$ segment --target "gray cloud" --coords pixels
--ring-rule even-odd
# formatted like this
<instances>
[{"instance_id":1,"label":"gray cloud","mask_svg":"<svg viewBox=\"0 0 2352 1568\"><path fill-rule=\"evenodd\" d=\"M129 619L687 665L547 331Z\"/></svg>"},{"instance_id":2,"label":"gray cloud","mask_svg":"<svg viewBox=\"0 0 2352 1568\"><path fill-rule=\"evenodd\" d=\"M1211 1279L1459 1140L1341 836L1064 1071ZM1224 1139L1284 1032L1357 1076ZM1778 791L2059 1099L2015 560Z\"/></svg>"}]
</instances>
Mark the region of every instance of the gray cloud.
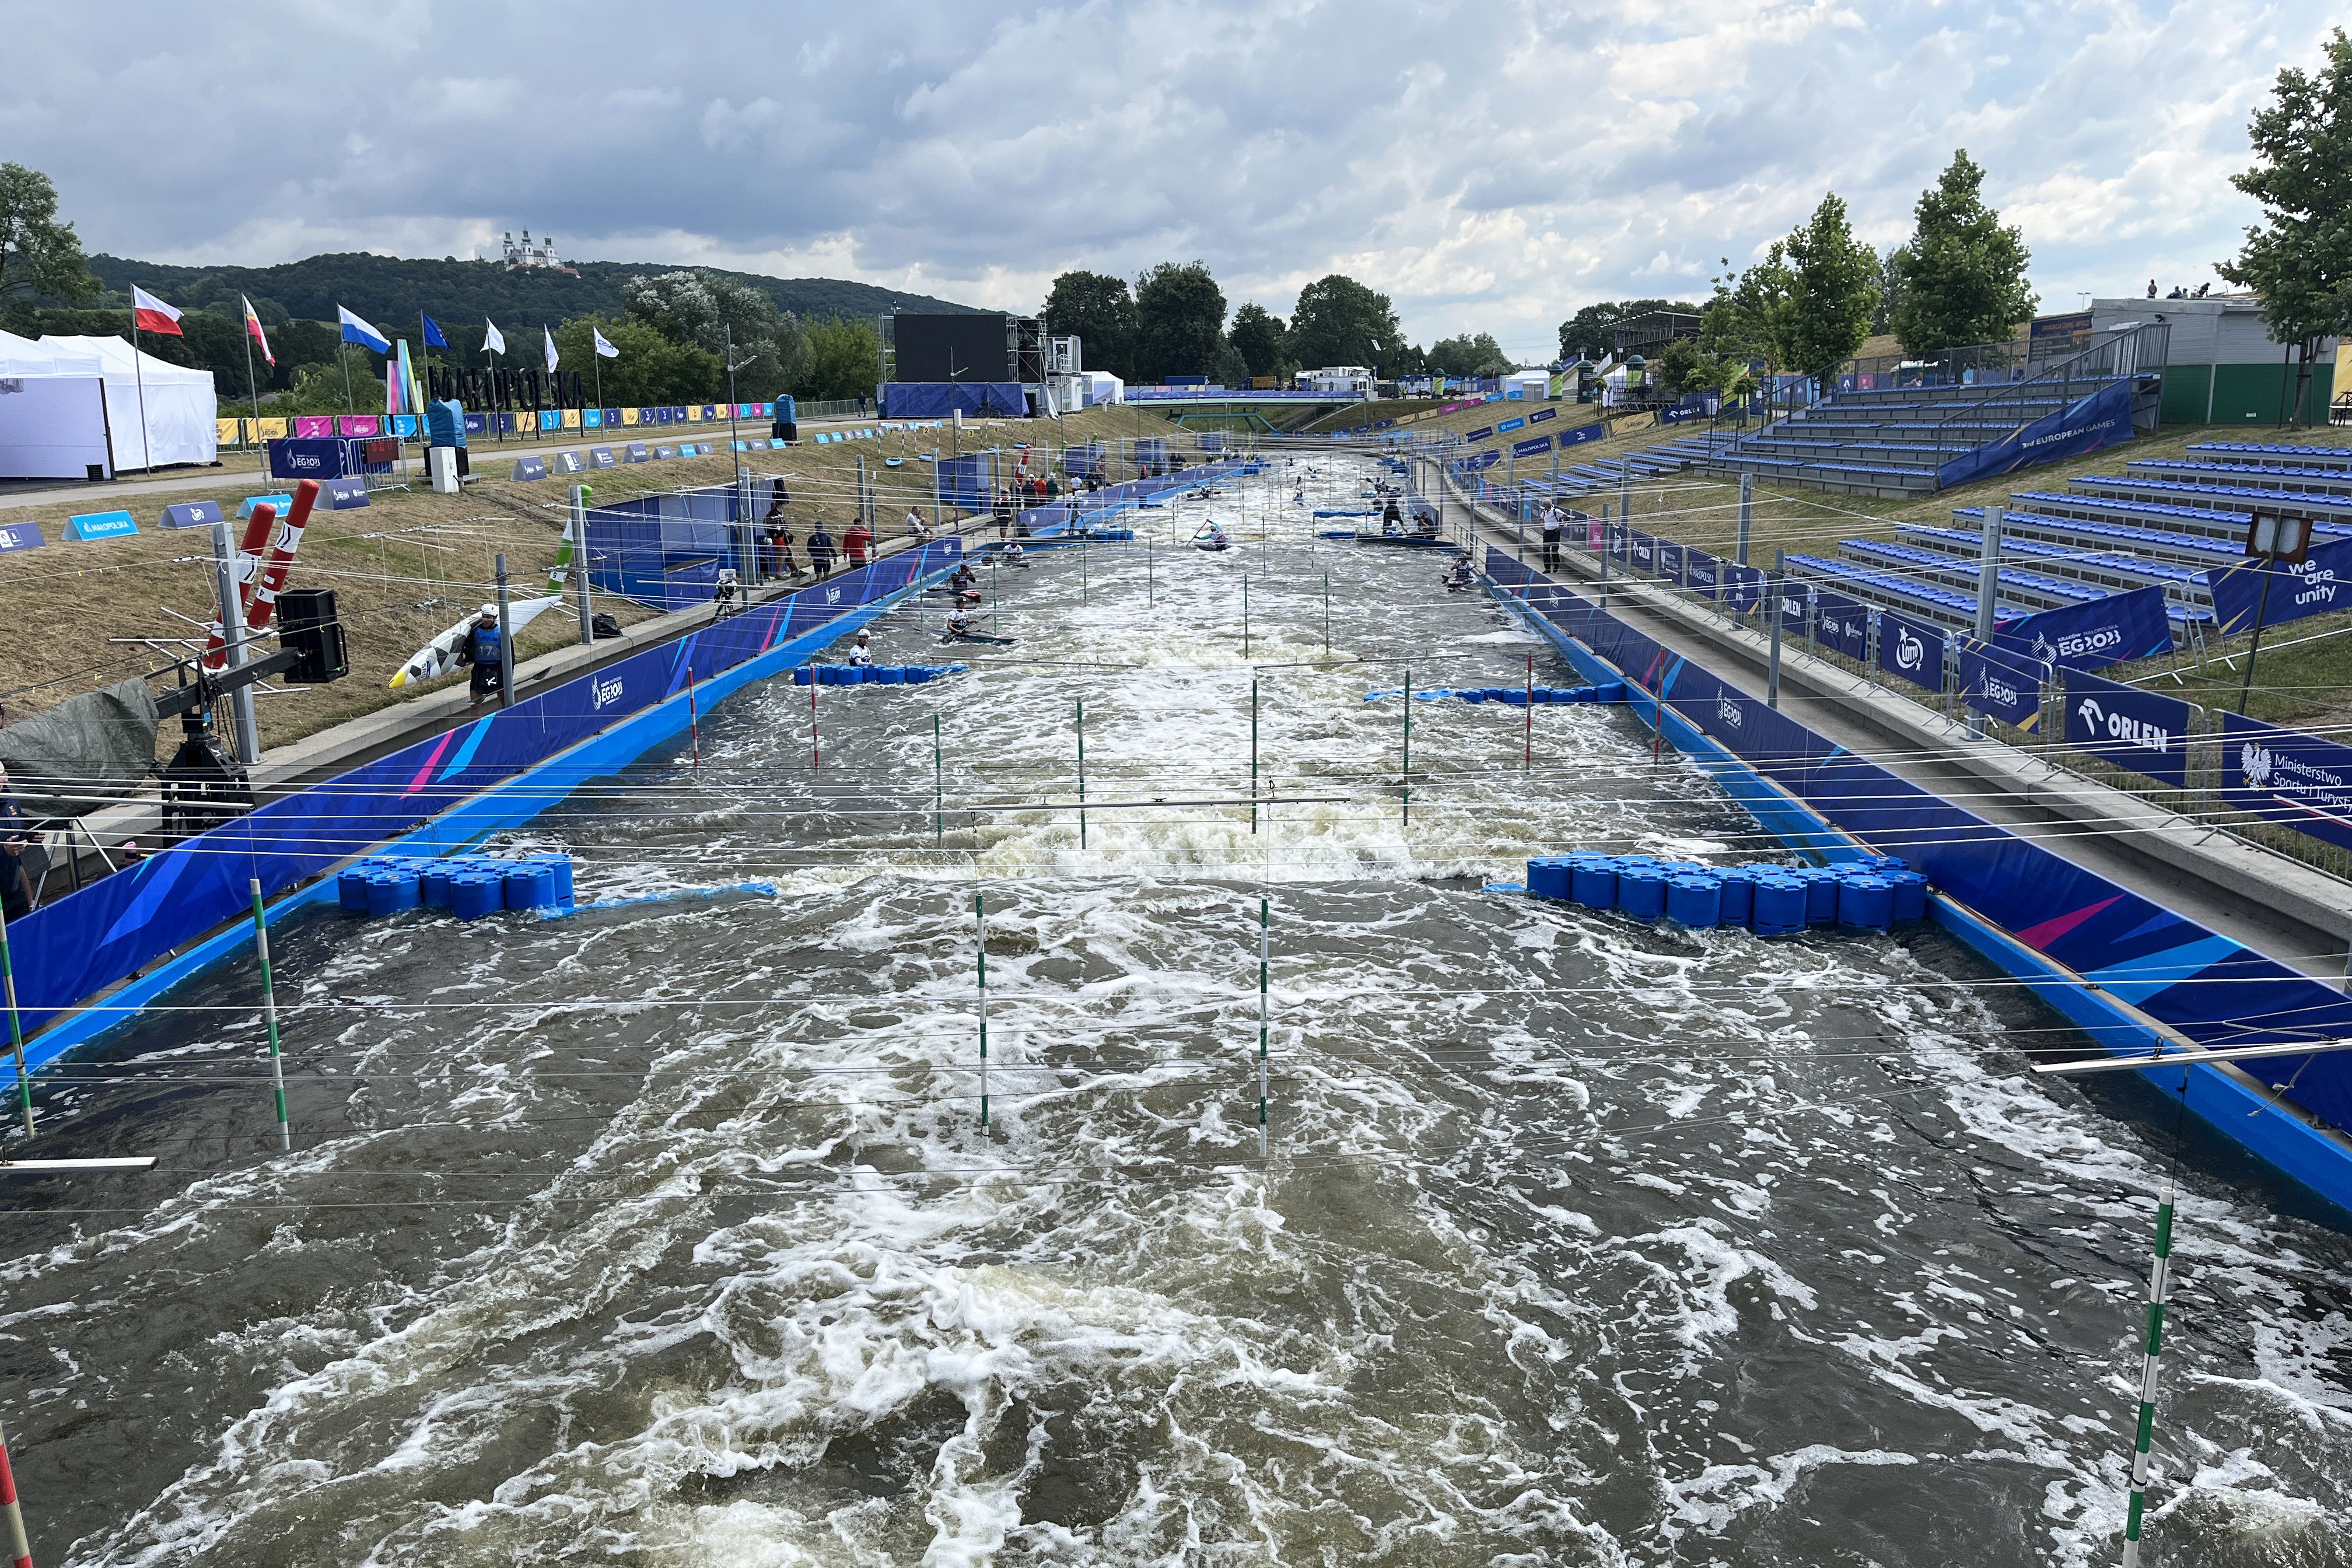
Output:
<instances>
[{"instance_id":1,"label":"gray cloud","mask_svg":"<svg viewBox=\"0 0 2352 1568\"><path fill-rule=\"evenodd\" d=\"M11 6L11 92L0 107L5 155L48 170L92 247L167 260L269 263L328 247L463 255L525 224L582 255L859 277L1007 307L1034 308L1055 272L1079 265L1130 275L1163 258L1207 259L1229 295L1285 311L1301 282L1343 269L1391 292L1416 338L1486 329L1528 358L1550 347L1554 323L1586 301L1630 293L1701 292L1720 255L1744 260L1836 188L1873 239L1899 239L1918 191L1960 144L1990 170L1992 194L2027 230L2044 298L2207 278L2252 214L2225 179L2244 162L2244 121L2282 63L2312 64L2325 20L2315 10L2233 0L2166 8L2128 3L1885 10L1791 0L1682 16L1549 0L1462 4L1091 0L1027 8L719 4L681 12L587 0L554 11L406 0L361 8L283 0L211 9L116 0L102 49L70 8Z\"/></svg>"}]
</instances>

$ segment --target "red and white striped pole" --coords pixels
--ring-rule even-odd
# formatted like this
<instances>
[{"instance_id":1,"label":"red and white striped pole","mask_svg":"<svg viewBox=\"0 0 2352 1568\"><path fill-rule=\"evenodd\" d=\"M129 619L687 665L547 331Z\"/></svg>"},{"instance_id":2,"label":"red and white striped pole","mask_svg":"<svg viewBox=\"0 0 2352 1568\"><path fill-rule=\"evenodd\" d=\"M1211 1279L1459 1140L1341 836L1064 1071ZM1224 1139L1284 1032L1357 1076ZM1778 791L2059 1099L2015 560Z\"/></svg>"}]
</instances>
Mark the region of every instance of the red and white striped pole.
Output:
<instances>
[{"instance_id":1,"label":"red and white striped pole","mask_svg":"<svg viewBox=\"0 0 2352 1568\"><path fill-rule=\"evenodd\" d=\"M5 1524L7 1552L12 1568L32 1568L32 1559L6 1451L5 1433L0 1433L0 1524Z\"/></svg>"}]
</instances>

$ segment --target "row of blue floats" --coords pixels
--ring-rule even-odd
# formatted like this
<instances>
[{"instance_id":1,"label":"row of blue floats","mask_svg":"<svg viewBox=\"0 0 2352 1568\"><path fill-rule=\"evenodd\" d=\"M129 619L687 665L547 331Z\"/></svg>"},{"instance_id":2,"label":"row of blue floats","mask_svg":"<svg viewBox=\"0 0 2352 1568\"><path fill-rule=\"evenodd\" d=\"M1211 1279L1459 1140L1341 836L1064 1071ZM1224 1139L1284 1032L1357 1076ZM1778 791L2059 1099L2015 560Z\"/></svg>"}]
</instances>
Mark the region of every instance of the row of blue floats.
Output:
<instances>
[{"instance_id":1,"label":"row of blue floats","mask_svg":"<svg viewBox=\"0 0 2352 1568\"><path fill-rule=\"evenodd\" d=\"M573 901L573 866L568 854L546 854L520 858L465 856L436 859L399 857L371 857L356 862L339 874L339 906L346 912L384 916L420 907L445 910L463 921L476 920L502 910L528 910L568 908Z\"/></svg>"},{"instance_id":2,"label":"row of blue floats","mask_svg":"<svg viewBox=\"0 0 2352 1568\"><path fill-rule=\"evenodd\" d=\"M792 678L795 686L877 684L881 685L918 684L968 670L969 665L887 667L818 664L795 667Z\"/></svg>"},{"instance_id":3,"label":"row of blue floats","mask_svg":"<svg viewBox=\"0 0 2352 1568\"><path fill-rule=\"evenodd\" d=\"M1795 934L1812 925L1880 931L1926 918L1928 879L1893 857L1874 857L1822 868L1757 864L1725 868L1643 857L1583 852L1528 860L1527 889L1531 895L1599 910L1616 910L1643 922L1668 920L1689 928L1738 926L1765 936Z\"/></svg>"},{"instance_id":4,"label":"row of blue floats","mask_svg":"<svg viewBox=\"0 0 2352 1568\"><path fill-rule=\"evenodd\" d=\"M1511 705L1621 703L1626 700L1626 688L1621 681L1564 689L1543 687L1492 687L1474 689L1417 689L1412 694L1420 700L1456 700L1472 703L1494 702ZM1370 702L1402 695L1402 688L1366 692L1363 700Z\"/></svg>"}]
</instances>

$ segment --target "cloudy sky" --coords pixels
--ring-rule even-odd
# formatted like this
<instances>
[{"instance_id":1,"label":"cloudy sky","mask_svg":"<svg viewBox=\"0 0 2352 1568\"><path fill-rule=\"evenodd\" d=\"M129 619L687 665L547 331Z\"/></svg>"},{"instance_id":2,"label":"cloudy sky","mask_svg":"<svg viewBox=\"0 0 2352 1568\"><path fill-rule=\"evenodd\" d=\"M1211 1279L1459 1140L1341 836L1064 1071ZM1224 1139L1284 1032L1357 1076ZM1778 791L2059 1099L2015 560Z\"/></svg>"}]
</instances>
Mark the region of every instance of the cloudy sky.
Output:
<instances>
[{"instance_id":1,"label":"cloudy sky","mask_svg":"<svg viewBox=\"0 0 2352 1568\"><path fill-rule=\"evenodd\" d=\"M268 264L337 248L421 256L490 254L502 229L553 233L566 256L864 279L993 307L1034 310L1055 273L1075 266L1130 275L1160 259L1205 259L1228 292L1286 314L1300 284L1339 269L1390 292L1415 341L1485 329L1528 361L1553 352L1558 321L1584 302L1632 295L1702 295L1724 256L1742 265L1835 189L1873 242L1902 240L1918 192L1960 145L1990 170L1989 194L2025 232L2045 310L2098 293L2208 280L2252 214L2226 177L2245 163L2245 122L2283 64L2315 68L2326 28L2352 19L2346 4L1774 3L1658 6L1553 0L1413 5L1398 0L1130 0L1030 7L927 2L460 5L446 0L245 0L226 7L110 0L103 39L79 7L0 0L11 68L0 105L0 155L49 172L89 248L165 261Z\"/></svg>"}]
</instances>

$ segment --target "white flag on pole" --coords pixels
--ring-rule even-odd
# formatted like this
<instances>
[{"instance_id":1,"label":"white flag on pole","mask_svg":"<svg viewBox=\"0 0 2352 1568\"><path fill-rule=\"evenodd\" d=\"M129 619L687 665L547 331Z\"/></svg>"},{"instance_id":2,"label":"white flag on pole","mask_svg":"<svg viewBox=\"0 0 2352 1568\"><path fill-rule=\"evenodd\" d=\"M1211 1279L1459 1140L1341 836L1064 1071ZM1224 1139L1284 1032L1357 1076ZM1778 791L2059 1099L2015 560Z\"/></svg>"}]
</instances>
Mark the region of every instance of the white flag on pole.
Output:
<instances>
[{"instance_id":1,"label":"white flag on pole","mask_svg":"<svg viewBox=\"0 0 2352 1568\"><path fill-rule=\"evenodd\" d=\"M504 338L494 323L486 317L485 352L492 353L501 353L506 352L507 347Z\"/></svg>"},{"instance_id":2,"label":"white flag on pole","mask_svg":"<svg viewBox=\"0 0 2352 1568\"><path fill-rule=\"evenodd\" d=\"M600 357L618 358L620 351L602 335L601 331L591 327L594 352Z\"/></svg>"},{"instance_id":3,"label":"white flag on pole","mask_svg":"<svg viewBox=\"0 0 2352 1568\"><path fill-rule=\"evenodd\" d=\"M551 373L557 368L559 362L558 351L552 341L551 330L543 326L545 364L548 371Z\"/></svg>"}]
</instances>

